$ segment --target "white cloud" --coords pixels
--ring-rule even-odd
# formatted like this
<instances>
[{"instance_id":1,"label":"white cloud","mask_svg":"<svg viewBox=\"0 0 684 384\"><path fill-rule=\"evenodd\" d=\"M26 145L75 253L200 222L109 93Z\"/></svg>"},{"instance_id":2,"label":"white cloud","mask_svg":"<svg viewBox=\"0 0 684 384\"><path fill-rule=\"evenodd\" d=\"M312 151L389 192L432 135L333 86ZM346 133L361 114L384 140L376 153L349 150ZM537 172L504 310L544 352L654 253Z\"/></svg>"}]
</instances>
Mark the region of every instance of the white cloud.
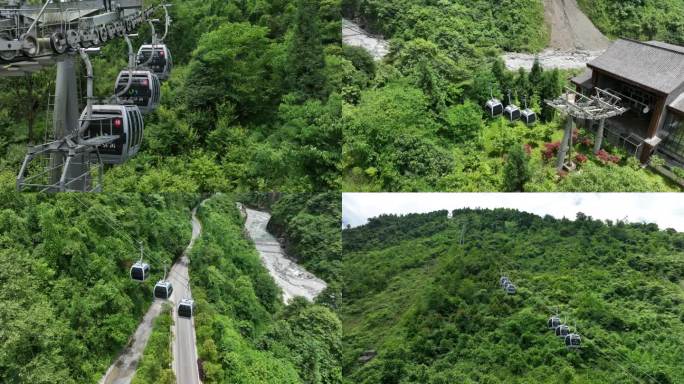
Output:
<instances>
[{"instance_id":1,"label":"white cloud","mask_svg":"<svg viewBox=\"0 0 684 384\"><path fill-rule=\"evenodd\" d=\"M513 208L542 216L548 214L554 217L574 219L578 211L596 219L625 220L632 222L641 222L656 223L661 229L672 228L684 233L684 195L675 193L644 194L630 193L585 194L569 193L542 193L538 194L528 193L513 194L495 193L343 193L343 226L349 224L353 226L363 225L370 218L385 213L399 214L428 212L444 209L451 210L459 208Z\"/></svg>"}]
</instances>

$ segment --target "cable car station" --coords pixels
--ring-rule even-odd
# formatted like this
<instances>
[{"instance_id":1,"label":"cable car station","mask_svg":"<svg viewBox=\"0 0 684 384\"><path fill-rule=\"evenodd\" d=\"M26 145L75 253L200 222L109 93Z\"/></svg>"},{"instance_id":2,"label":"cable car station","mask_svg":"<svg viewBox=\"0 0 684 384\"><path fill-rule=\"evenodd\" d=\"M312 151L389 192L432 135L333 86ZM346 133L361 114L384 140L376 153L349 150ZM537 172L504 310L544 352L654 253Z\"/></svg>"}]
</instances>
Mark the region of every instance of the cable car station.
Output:
<instances>
[{"instance_id":1,"label":"cable car station","mask_svg":"<svg viewBox=\"0 0 684 384\"><path fill-rule=\"evenodd\" d=\"M0 77L23 76L51 66L57 66L53 116L53 139L29 148L16 180L18 191L60 192L73 191L86 192L101 191L103 187L104 164L121 164L137 154L142 144L144 127L143 114L155 110L160 100L161 80L168 79L172 66L171 52L164 43L171 21L165 4L144 8L142 0L85 1L55 2L48 0L39 6L29 5L23 0L10 0L0 7ZM128 67L120 72L113 88L114 94L109 100L96 101L93 95L94 77L90 57L98 54L104 43L118 38L126 39L129 50ZM87 80L86 107L80 111L76 67L77 56L85 64ZM129 39L143 23L148 23L152 31L151 42L140 47L135 55ZM160 21L152 16L162 9L165 19L163 37L157 37L154 25Z\"/></svg>"}]
</instances>

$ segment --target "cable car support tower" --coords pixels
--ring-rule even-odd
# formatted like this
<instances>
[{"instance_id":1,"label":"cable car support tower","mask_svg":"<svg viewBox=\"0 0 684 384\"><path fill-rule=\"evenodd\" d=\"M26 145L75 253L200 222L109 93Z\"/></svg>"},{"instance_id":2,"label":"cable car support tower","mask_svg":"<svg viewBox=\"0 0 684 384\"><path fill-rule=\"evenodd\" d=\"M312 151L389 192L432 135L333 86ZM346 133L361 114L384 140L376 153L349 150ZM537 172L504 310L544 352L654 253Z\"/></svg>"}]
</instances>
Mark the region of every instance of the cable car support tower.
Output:
<instances>
[{"instance_id":1,"label":"cable car support tower","mask_svg":"<svg viewBox=\"0 0 684 384\"><path fill-rule=\"evenodd\" d=\"M99 148L118 140L119 136L105 135L89 138L83 137L91 121L93 97L93 75L89 55L97 53L106 42L135 32L140 25L150 20L152 15L158 8L163 7L166 14L166 5L160 5L143 9L143 0L74 1L60 2L48 0L41 6L26 5L24 0L0 0L0 77L24 76L53 65L57 66L53 120L53 138L45 143L29 147L16 180L18 191L64 192L71 191L87 192L101 191L103 187L103 163L99 153ZM84 62L87 68L88 98L86 119L79 119L78 86L75 61L77 54Z\"/></svg>"},{"instance_id":2,"label":"cable car support tower","mask_svg":"<svg viewBox=\"0 0 684 384\"><path fill-rule=\"evenodd\" d=\"M553 100L545 100L546 104L563 114L567 116L564 130L564 134L559 151L557 165L557 170L560 171L564 170L571 171L575 170L575 165L572 160L566 161L572 146L572 139L574 126L576 120L580 120L599 121L599 127L596 138L594 153L597 153L600 149L606 119L622 115L629 109L621 106L621 98L605 90L599 88L595 88L596 92L593 96L587 96L566 87L566 92L559 97Z\"/></svg>"}]
</instances>

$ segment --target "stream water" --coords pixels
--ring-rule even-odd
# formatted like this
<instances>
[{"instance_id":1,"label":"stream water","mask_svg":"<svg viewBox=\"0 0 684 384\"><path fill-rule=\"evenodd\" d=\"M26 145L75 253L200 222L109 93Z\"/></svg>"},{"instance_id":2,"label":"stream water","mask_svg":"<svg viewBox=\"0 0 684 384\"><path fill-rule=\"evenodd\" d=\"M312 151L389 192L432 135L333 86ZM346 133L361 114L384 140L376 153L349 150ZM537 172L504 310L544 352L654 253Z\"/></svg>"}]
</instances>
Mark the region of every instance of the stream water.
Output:
<instances>
[{"instance_id":1,"label":"stream water","mask_svg":"<svg viewBox=\"0 0 684 384\"><path fill-rule=\"evenodd\" d=\"M256 248L260 255L262 262L283 292L283 300L286 304L295 297L300 296L312 301L327 287L326 283L295 262L287 258L284 251L275 237L267 231L267 225L271 217L270 213L251 209L240 206L241 211L246 215L245 227L250 238L254 241Z\"/></svg>"},{"instance_id":2,"label":"stream water","mask_svg":"<svg viewBox=\"0 0 684 384\"><path fill-rule=\"evenodd\" d=\"M343 43L350 46L361 47L367 50L376 61L380 60L389 53L389 43L385 40L378 36L374 36L362 29L359 25L348 19L343 19Z\"/></svg>"}]
</instances>

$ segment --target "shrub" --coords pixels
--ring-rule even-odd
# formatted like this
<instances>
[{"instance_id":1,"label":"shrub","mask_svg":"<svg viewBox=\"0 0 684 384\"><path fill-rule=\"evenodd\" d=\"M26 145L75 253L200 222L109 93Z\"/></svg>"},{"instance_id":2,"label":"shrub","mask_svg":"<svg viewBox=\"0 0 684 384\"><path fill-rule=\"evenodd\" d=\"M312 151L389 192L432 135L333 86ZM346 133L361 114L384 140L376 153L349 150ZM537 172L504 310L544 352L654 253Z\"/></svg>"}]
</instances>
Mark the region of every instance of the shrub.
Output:
<instances>
[{"instance_id":1,"label":"shrub","mask_svg":"<svg viewBox=\"0 0 684 384\"><path fill-rule=\"evenodd\" d=\"M542 152L542 156L543 160L548 161L555 157L557 155L560 148L560 143L559 141L557 142L549 143L545 143L544 145L544 149Z\"/></svg>"},{"instance_id":2,"label":"shrub","mask_svg":"<svg viewBox=\"0 0 684 384\"><path fill-rule=\"evenodd\" d=\"M616 155L613 155L602 149L596 154L597 159L602 163L605 165L610 164L615 164L619 163L620 159L620 157Z\"/></svg>"}]
</instances>

